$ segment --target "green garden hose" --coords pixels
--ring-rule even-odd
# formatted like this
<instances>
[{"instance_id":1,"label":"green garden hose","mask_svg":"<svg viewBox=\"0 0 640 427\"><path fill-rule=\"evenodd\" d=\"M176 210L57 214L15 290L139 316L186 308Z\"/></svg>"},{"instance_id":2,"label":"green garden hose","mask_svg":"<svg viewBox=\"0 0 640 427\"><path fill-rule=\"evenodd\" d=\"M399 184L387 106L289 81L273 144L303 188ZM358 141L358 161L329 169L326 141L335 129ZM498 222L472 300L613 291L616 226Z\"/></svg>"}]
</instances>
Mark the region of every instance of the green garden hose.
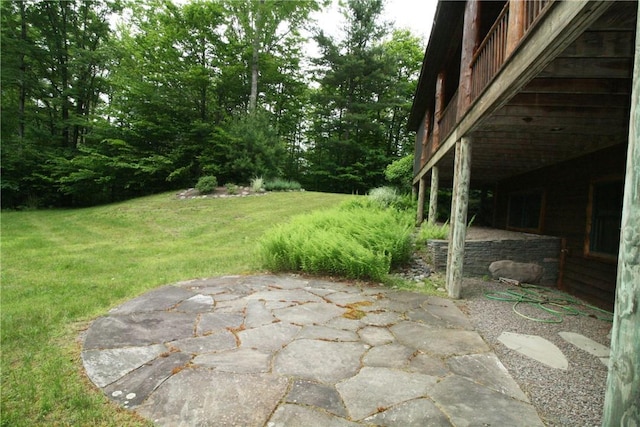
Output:
<instances>
[{"instance_id":1,"label":"green garden hose","mask_svg":"<svg viewBox=\"0 0 640 427\"><path fill-rule=\"evenodd\" d=\"M561 323L565 316L586 316L609 322L613 322L613 313L607 311L600 308L583 302L562 292L546 287L527 284L518 285L519 291L511 290L492 292L485 292L485 297L492 300L508 302L514 303L512 309L518 315L532 321L547 323ZM518 310L518 307L524 304L541 310L551 317L544 318L538 318L527 315Z\"/></svg>"}]
</instances>

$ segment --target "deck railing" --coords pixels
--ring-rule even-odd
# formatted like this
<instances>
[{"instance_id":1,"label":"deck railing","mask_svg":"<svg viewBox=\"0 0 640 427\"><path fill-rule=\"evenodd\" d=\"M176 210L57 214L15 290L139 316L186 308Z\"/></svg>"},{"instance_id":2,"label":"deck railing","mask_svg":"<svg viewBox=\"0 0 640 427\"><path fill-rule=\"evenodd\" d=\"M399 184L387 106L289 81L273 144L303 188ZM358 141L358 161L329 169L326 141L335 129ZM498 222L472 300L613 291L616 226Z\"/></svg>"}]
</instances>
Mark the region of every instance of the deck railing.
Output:
<instances>
[{"instance_id":1,"label":"deck railing","mask_svg":"<svg viewBox=\"0 0 640 427\"><path fill-rule=\"evenodd\" d=\"M510 4L513 0L508 0L484 39L475 52L471 61L471 77L469 93L471 102L478 98L495 77L505 62L512 48L508 48L508 43L519 42L535 24L540 17L555 0L525 0L523 6L519 11L522 15L515 21L520 21L522 25L519 29L509 28ZM457 91L443 112L439 122L439 133L438 141L434 141L432 132L428 138L428 142L424 148L421 161L422 165L431 158L437 149L440 142L444 141L454 129L463 113L458 111L458 93Z\"/></svg>"},{"instance_id":2,"label":"deck railing","mask_svg":"<svg viewBox=\"0 0 640 427\"><path fill-rule=\"evenodd\" d=\"M458 99L458 91L456 91L449 103L445 108L441 116L439 123L440 128L439 133L439 137L440 141L444 141L449 135L454 128L457 123Z\"/></svg>"},{"instance_id":3,"label":"deck railing","mask_svg":"<svg viewBox=\"0 0 640 427\"><path fill-rule=\"evenodd\" d=\"M475 99L482 91L496 74L504 62L506 55L507 39L509 15L509 2L507 2L501 12L494 24L472 58L471 66L472 70L471 75L471 99Z\"/></svg>"},{"instance_id":4,"label":"deck railing","mask_svg":"<svg viewBox=\"0 0 640 427\"><path fill-rule=\"evenodd\" d=\"M525 2L524 19L524 32L526 32L532 25L544 9L552 0L530 0Z\"/></svg>"},{"instance_id":5,"label":"deck railing","mask_svg":"<svg viewBox=\"0 0 640 427\"><path fill-rule=\"evenodd\" d=\"M427 142L424 147L424 150L421 157L421 166L422 168L435 152L434 148L434 144L433 133L430 133Z\"/></svg>"}]
</instances>

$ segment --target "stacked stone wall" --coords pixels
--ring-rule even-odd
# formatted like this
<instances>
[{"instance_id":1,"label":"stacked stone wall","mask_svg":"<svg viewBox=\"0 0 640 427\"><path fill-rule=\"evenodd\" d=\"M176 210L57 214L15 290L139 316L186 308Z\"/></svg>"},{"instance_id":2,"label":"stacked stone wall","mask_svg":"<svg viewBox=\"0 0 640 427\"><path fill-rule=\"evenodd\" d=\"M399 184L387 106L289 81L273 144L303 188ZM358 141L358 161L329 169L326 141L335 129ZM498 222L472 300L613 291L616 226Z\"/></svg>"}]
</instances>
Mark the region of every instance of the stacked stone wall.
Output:
<instances>
[{"instance_id":1,"label":"stacked stone wall","mask_svg":"<svg viewBox=\"0 0 640 427\"><path fill-rule=\"evenodd\" d=\"M551 285L557 283L559 268L560 238L542 236L538 239L480 240L466 241L465 246L464 265L463 270L465 276L490 276L489 266L492 262L500 260L512 260L517 262L534 263L544 267L544 272L541 283ZM429 240L427 246L431 265L437 271L444 272L446 269L448 241L442 240Z\"/></svg>"}]
</instances>

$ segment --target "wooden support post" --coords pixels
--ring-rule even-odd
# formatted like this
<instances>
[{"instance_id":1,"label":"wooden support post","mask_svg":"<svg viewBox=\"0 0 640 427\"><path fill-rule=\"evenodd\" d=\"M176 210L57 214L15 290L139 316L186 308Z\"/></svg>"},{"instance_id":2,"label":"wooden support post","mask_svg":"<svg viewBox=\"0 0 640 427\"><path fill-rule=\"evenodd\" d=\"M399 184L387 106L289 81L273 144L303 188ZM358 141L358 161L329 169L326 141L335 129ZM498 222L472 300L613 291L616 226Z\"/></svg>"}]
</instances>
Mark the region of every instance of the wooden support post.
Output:
<instances>
[{"instance_id":1,"label":"wooden support post","mask_svg":"<svg viewBox=\"0 0 640 427\"><path fill-rule=\"evenodd\" d=\"M471 97L471 84L472 70L471 66L474 53L480 42L479 38L480 12L479 1L466 1L463 29L461 60L458 95L458 113L457 117L462 117L470 105Z\"/></svg>"},{"instance_id":2,"label":"wooden support post","mask_svg":"<svg viewBox=\"0 0 640 427\"><path fill-rule=\"evenodd\" d=\"M453 258L452 251L453 253L453 237L454 227L456 223L456 217L457 211L456 206L457 196L456 198L457 185L459 178L459 169L457 166L457 161L460 157L459 151L461 146L457 140L454 151L454 170L452 187L451 192L450 214L449 219L449 228L447 260L446 272L445 274L446 288L449 289L449 284L452 283L453 277L452 275L453 271L451 265Z\"/></svg>"},{"instance_id":3,"label":"wooden support post","mask_svg":"<svg viewBox=\"0 0 640 427\"><path fill-rule=\"evenodd\" d=\"M450 233L448 266L447 277L447 290L449 297L457 299L460 295L462 287L464 256L467 223L467 214L470 183L472 140L468 137L464 137L456 143L456 153L455 160L456 178L454 196L454 200L452 200L452 220Z\"/></svg>"},{"instance_id":4,"label":"wooden support post","mask_svg":"<svg viewBox=\"0 0 640 427\"><path fill-rule=\"evenodd\" d=\"M424 209L425 193L426 181L425 174L420 178L419 182L418 201L416 222L416 226L420 226L424 219Z\"/></svg>"},{"instance_id":5,"label":"wooden support post","mask_svg":"<svg viewBox=\"0 0 640 427\"><path fill-rule=\"evenodd\" d=\"M437 199L439 187L439 171L438 166L434 166L431 170L431 178L430 197L429 201L428 222L433 225L437 220L437 205L438 199Z\"/></svg>"},{"instance_id":6,"label":"wooden support post","mask_svg":"<svg viewBox=\"0 0 640 427\"><path fill-rule=\"evenodd\" d=\"M625 426L638 425L640 421L640 41L640 20L636 19L636 27L635 62L632 83L631 107L629 121L629 140L624 192L615 304L611 344L611 349L602 426Z\"/></svg>"},{"instance_id":7,"label":"wooden support post","mask_svg":"<svg viewBox=\"0 0 640 427\"><path fill-rule=\"evenodd\" d=\"M509 0L509 15L507 37L506 54L507 56L512 53L518 43L521 39L524 33L525 17L525 6L526 8L525 0Z\"/></svg>"}]
</instances>

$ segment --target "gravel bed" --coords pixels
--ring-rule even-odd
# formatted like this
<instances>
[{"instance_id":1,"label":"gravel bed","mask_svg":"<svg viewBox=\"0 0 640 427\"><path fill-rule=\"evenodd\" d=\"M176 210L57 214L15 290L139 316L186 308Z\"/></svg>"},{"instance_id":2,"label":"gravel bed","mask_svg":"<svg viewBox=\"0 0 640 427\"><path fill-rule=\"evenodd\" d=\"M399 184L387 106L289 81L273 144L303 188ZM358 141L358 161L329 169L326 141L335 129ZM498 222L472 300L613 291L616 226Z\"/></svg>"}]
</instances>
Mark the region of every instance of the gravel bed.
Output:
<instances>
[{"instance_id":1,"label":"gravel bed","mask_svg":"<svg viewBox=\"0 0 640 427\"><path fill-rule=\"evenodd\" d=\"M587 316L564 316L562 323L542 323L527 319L513 312L513 303L487 299L485 294L489 292L502 291L509 289L516 290L514 286L495 281L467 278L464 283L462 297L458 305L469 317L473 325L491 347L536 408L543 421L549 426L600 426L603 408L607 373L607 368L599 359L567 342L558 333L563 331L579 333L601 344L609 346L610 340L608 336L612 323ZM498 339L502 332L536 335L547 339L556 345L564 354L570 363L566 371L549 367L504 346ZM534 317L544 317L543 311L520 305L524 314Z\"/></svg>"}]
</instances>

